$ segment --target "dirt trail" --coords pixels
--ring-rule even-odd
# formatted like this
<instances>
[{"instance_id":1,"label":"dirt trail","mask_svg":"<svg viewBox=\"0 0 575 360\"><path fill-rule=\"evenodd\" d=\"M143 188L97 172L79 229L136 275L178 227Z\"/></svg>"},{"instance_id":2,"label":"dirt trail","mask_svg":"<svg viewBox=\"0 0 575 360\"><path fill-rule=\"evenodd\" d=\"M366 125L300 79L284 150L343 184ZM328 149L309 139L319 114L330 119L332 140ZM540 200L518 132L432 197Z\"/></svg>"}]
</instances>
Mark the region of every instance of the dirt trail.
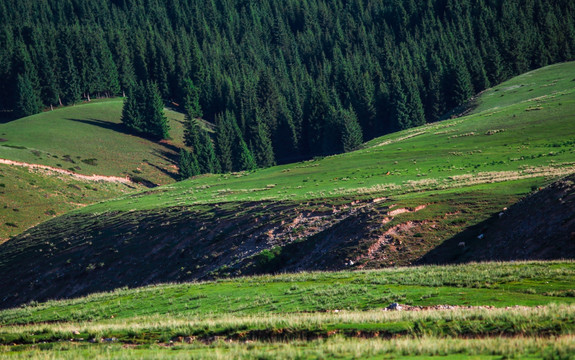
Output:
<instances>
[{"instance_id":1,"label":"dirt trail","mask_svg":"<svg viewBox=\"0 0 575 360\"><path fill-rule=\"evenodd\" d=\"M9 165L25 167L31 169L47 170L48 171L68 175L75 178L83 180L92 181L101 181L119 183L130 184L134 184L129 178L125 177L126 178L112 176L94 175L84 175L75 173L71 171L43 165L26 163L22 162L14 161L6 159L0 159L0 164L4 164Z\"/></svg>"}]
</instances>

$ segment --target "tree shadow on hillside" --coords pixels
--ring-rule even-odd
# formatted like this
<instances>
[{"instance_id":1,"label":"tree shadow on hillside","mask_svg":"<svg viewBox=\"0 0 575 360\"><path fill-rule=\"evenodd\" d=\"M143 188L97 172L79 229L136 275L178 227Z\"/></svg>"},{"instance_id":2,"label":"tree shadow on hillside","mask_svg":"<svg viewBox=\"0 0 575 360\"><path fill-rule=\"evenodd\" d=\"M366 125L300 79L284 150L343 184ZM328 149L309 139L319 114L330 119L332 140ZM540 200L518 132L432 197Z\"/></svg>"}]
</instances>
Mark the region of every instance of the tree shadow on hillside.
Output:
<instances>
[{"instance_id":1,"label":"tree shadow on hillside","mask_svg":"<svg viewBox=\"0 0 575 360\"><path fill-rule=\"evenodd\" d=\"M129 135L135 135L134 133L129 131L123 124L119 123L114 123L102 120L91 118L93 119L81 119L67 118L66 120L74 121L94 126L97 126L105 129L110 130L124 134Z\"/></svg>"},{"instance_id":2,"label":"tree shadow on hillside","mask_svg":"<svg viewBox=\"0 0 575 360\"><path fill-rule=\"evenodd\" d=\"M90 125L97 126L109 130L117 132L128 135L136 136L153 142L163 147L167 150L171 151L174 154L171 154L167 151L161 153L166 155L165 157L170 161L177 163L177 156L180 152L180 148L172 144L148 137L143 134L138 134L131 131L122 124L120 123L114 123L106 121L93 118L89 119L81 119L67 118L67 120L78 122Z\"/></svg>"},{"instance_id":3,"label":"tree shadow on hillside","mask_svg":"<svg viewBox=\"0 0 575 360\"><path fill-rule=\"evenodd\" d=\"M163 168L155 164L148 162L147 164L152 167L159 171L165 175L168 176L174 180L178 182L179 178L177 174L170 172Z\"/></svg>"}]
</instances>

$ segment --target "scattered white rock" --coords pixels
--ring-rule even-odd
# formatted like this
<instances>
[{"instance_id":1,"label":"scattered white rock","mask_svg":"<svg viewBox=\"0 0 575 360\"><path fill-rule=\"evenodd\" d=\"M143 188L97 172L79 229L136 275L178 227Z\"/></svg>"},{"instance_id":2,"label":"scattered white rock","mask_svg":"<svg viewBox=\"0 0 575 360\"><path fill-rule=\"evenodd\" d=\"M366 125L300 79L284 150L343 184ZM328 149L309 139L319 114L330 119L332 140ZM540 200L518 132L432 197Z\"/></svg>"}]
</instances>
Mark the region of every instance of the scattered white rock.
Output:
<instances>
[{"instance_id":1,"label":"scattered white rock","mask_svg":"<svg viewBox=\"0 0 575 360\"><path fill-rule=\"evenodd\" d=\"M400 304L396 303L392 303L386 308L387 310L396 311L400 311L402 310L402 306Z\"/></svg>"}]
</instances>

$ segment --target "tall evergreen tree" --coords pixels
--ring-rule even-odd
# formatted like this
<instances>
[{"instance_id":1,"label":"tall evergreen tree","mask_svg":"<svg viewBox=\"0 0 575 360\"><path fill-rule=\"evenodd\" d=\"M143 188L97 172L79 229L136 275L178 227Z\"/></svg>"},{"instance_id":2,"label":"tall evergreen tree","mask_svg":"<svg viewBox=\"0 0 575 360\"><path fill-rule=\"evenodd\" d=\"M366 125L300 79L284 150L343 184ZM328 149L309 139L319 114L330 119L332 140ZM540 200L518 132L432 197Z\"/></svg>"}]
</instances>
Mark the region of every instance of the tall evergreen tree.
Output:
<instances>
[{"instance_id":1,"label":"tall evergreen tree","mask_svg":"<svg viewBox=\"0 0 575 360\"><path fill-rule=\"evenodd\" d=\"M233 115L229 112L216 115L216 148L218 161L221 167L221 171L225 173L233 171L233 158L232 149L234 137L233 132L233 126L231 123L231 119Z\"/></svg>"},{"instance_id":2,"label":"tall evergreen tree","mask_svg":"<svg viewBox=\"0 0 575 360\"><path fill-rule=\"evenodd\" d=\"M135 132L140 133L144 133L144 122L143 115L144 105L143 103L144 99L143 88L142 84L135 83L129 88L128 93L123 105L121 121L127 128Z\"/></svg>"},{"instance_id":3,"label":"tall evergreen tree","mask_svg":"<svg viewBox=\"0 0 575 360\"><path fill-rule=\"evenodd\" d=\"M392 123L390 125L392 131L396 131L406 129L411 126L410 111L408 105L408 98L404 90L401 82L398 77L392 75L391 88L392 119Z\"/></svg>"},{"instance_id":4,"label":"tall evergreen tree","mask_svg":"<svg viewBox=\"0 0 575 360\"><path fill-rule=\"evenodd\" d=\"M447 91L449 98L449 104L453 107L462 105L472 96L473 92L470 75L465 63L460 60L458 61L453 61L449 72L447 86L448 87Z\"/></svg>"},{"instance_id":5,"label":"tall evergreen tree","mask_svg":"<svg viewBox=\"0 0 575 360\"><path fill-rule=\"evenodd\" d=\"M191 79L188 78L184 80L182 87L183 89L183 104L186 115L187 114L192 118L202 118L203 114L200 103L200 92Z\"/></svg>"},{"instance_id":6,"label":"tall evergreen tree","mask_svg":"<svg viewBox=\"0 0 575 360\"><path fill-rule=\"evenodd\" d=\"M169 127L167 119L164 112L164 105L158 86L155 82L148 81L145 90L146 98L144 120L144 131L146 134L158 139L169 139Z\"/></svg>"},{"instance_id":7,"label":"tall evergreen tree","mask_svg":"<svg viewBox=\"0 0 575 360\"><path fill-rule=\"evenodd\" d=\"M253 170L257 168L257 164L252 153L243 139L239 138L239 140L236 144L235 149L235 153L238 155L234 162L234 170L237 171L249 170Z\"/></svg>"},{"instance_id":8,"label":"tall evergreen tree","mask_svg":"<svg viewBox=\"0 0 575 360\"><path fill-rule=\"evenodd\" d=\"M185 149L181 149L179 159L179 170L178 172L180 180L184 180L200 174L198 162L195 156Z\"/></svg>"},{"instance_id":9,"label":"tall evergreen tree","mask_svg":"<svg viewBox=\"0 0 575 360\"><path fill-rule=\"evenodd\" d=\"M69 50L67 50L66 55L63 60L62 73L60 88L62 89L62 101L66 104L75 104L81 100L81 95L80 78L72 57Z\"/></svg>"},{"instance_id":10,"label":"tall evergreen tree","mask_svg":"<svg viewBox=\"0 0 575 360\"><path fill-rule=\"evenodd\" d=\"M210 136L207 131L203 130L199 130L199 142L202 148L198 161L201 173L220 173L220 168L217 157L215 151L214 145Z\"/></svg>"},{"instance_id":11,"label":"tall evergreen tree","mask_svg":"<svg viewBox=\"0 0 575 360\"><path fill-rule=\"evenodd\" d=\"M351 108L347 110L342 110L339 112L342 119L342 140L341 138L342 146L342 151L347 152L357 149L363 142L363 134L356 115Z\"/></svg>"},{"instance_id":12,"label":"tall evergreen tree","mask_svg":"<svg viewBox=\"0 0 575 360\"><path fill-rule=\"evenodd\" d=\"M274 152L268 129L264 123L260 119L257 115L253 120L251 132L252 136L250 141L252 152L254 155L256 163L260 167L268 167L275 164L275 159Z\"/></svg>"},{"instance_id":13,"label":"tall evergreen tree","mask_svg":"<svg viewBox=\"0 0 575 360\"><path fill-rule=\"evenodd\" d=\"M33 115L40 112L42 107L38 92L34 87L26 73L22 75L18 75L17 80L17 97L16 112L17 116L22 117Z\"/></svg>"},{"instance_id":14,"label":"tall evergreen tree","mask_svg":"<svg viewBox=\"0 0 575 360\"><path fill-rule=\"evenodd\" d=\"M328 96L324 88L318 88L316 89L312 89L307 105L307 109L302 126L302 143L301 147L306 154L313 155L319 155L323 153L323 148L322 135L324 132L326 120L327 120L330 113L330 106Z\"/></svg>"},{"instance_id":15,"label":"tall evergreen tree","mask_svg":"<svg viewBox=\"0 0 575 360\"><path fill-rule=\"evenodd\" d=\"M199 167L200 173L215 173L219 172L219 166L212 141L207 131L200 127L197 119L193 118L188 114L186 118L186 128L184 134L184 140L186 145L192 148L191 153L196 157Z\"/></svg>"}]
</instances>

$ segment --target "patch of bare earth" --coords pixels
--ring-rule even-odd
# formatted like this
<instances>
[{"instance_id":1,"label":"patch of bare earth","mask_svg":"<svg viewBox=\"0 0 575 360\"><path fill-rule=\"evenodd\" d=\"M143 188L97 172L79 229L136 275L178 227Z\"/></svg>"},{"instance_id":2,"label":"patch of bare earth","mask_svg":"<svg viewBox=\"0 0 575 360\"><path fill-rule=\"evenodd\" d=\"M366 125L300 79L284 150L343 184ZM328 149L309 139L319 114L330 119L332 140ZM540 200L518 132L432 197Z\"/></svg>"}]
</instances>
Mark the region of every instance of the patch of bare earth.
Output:
<instances>
[{"instance_id":1,"label":"patch of bare earth","mask_svg":"<svg viewBox=\"0 0 575 360\"><path fill-rule=\"evenodd\" d=\"M64 174L72 177L78 179L88 181L99 181L119 183L130 184L134 184L129 178L125 177L106 176L100 175L84 175L72 172L73 171L66 170L44 165L27 163L9 160L7 159L0 159L0 164L3 164L15 166L25 167L32 170L38 170L45 171L49 173Z\"/></svg>"}]
</instances>

